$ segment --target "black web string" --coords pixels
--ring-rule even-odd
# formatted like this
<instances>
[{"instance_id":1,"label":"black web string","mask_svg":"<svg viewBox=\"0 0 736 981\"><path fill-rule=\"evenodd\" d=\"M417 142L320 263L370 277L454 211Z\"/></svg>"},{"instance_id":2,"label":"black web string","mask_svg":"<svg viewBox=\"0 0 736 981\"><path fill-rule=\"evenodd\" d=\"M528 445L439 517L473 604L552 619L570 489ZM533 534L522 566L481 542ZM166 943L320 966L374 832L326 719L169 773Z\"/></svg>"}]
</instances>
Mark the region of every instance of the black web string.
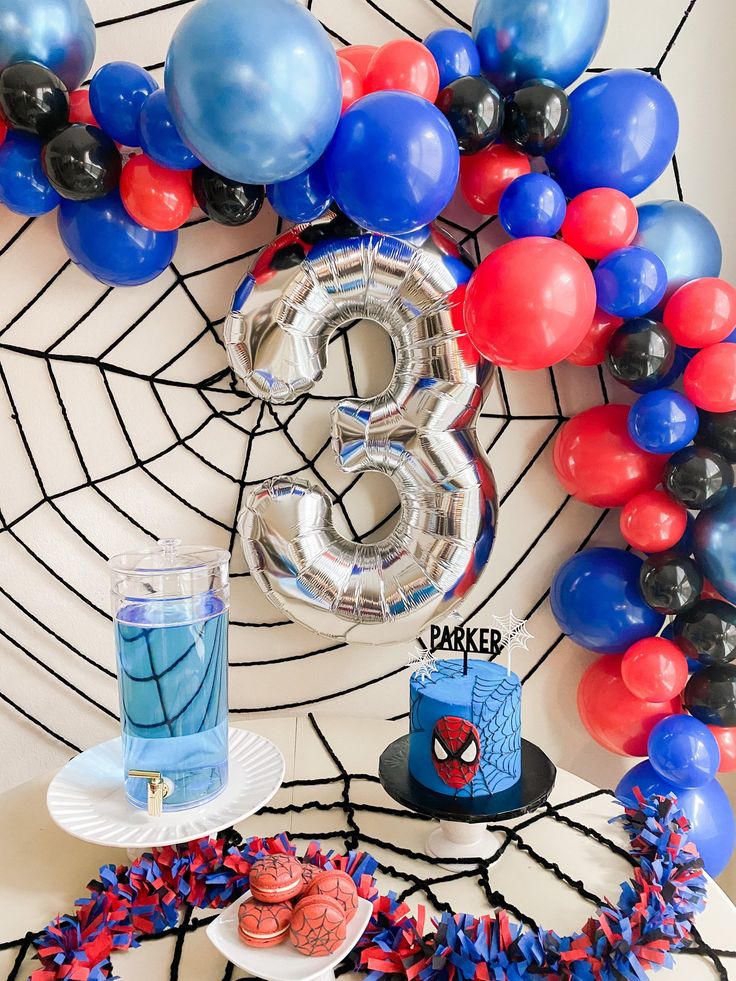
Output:
<instances>
[{"instance_id":1,"label":"black web string","mask_svg":"<svg viewBox=\"0 0 736 981\"><path fill-rule=\"evenodd\" d=\"M288 834L293 841L301 843L313 840L340 841L342 848L368 851L377 848L392 858L383 858L379 865L380 873L406 884L398 893L399 900L408 901L413 908L426 902L441 911L453 912L449 904L440 898L437 891L444 885L457 881L479 884L490 909L504 908L519 922L536 931L541 925L494 887L494 867L509 850L517 849L545 874L552 875L561 885L589 903L591 916L604 901L562 864L548 859L524 839L525 831L550 820L589 839L634 867L636 862L624 847L574 818L574 809L598 798L612 799L611 790L595 790L554 805L548 803L513 826L491 824L488 828L503 838L502 843L489 859L443 859L443 864L464 866L454 872L437 869L436 873L423 876L402 868L401 859L409 859L431 865L437 862L419 848L414 850L374 837L360 830L363 815L380 814L417 822L416 839L422 842L424 835L422 825L432 820L426 816L410 814L403 808L361 803L353 799L353 793L360 785L379 783L378 778L371 774L350 772L340 759L338 747L331 745L315 718L309 715L311 726L337 773L333 776L284 782L285 789L340 787L340 802L327 804L315 799L299 804L264 807L260 813L274 816L274 834L279 830L279 819L283 816L307 813L314 816L314 830ZM140 938L143 944L175 935L175 943L169 970L170 981L178 981L187 938L210 923L216 915L186 907L178 926L157 936ZM736 959L736 951L712 948L695 929L692 943L680 953L698 957L712 966L714 977L729 981L724 961ZM34 933L30 932L23 937L0 945L0 950L18 950L6 981L19 981L31 963L29 959ZM135 952L122 959L113 955L113 966L123 978L135 972ZM224 981L229 981L238 970L230 963L221 976ZM341 974L352 969L354 963L348 959L337 972ZM619 881L612 881L607 895L616 896ZM461 910L478 915L489 910ZM547 923L544 928L555 929L555 924ZM96 870L85 870L91 876Z\"/></svg>"}]
</instances>

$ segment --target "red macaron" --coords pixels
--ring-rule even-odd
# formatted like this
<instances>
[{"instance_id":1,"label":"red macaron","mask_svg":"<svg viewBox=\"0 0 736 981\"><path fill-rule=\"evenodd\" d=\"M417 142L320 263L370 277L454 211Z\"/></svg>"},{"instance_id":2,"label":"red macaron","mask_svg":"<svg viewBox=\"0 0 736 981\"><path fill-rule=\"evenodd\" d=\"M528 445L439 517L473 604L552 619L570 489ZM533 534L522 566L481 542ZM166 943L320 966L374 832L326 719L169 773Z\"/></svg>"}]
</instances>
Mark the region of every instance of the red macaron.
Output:
<instances>
[{"instance_id":1,"label":"red macaron","mask_svg":"<svg viewBox=\"0 0 736 981\"><path fill-rule=\"evenodd\" d=\"M322 873L322 869L318 866L307 863L302 863L302 876L304 887L304 891L306 891L314 878Z\"/></svg>"},{"instance_id":2,"label":"red macaron","mask_svg":"<svg viewBox=\"0 0 736 981\"><path fill-rule=\"evenodd\" d=\"M333 869L319 871L311 880L304 894L308 896L315 895L328 896L338 901L345 912L348 922L355 914L358 907L358 897L357 888L352 878L344 871Z\"/></svg>"},{"instance_id":3,"label":"red macaron","mask_svg":"<svg viewBox=\"0 0 736 981\"><path fill-rule=\"evenodd\" d=\"M282 854L273 854L256 861L250 870L249 883L253 897L262 902L269 903L283 902L294 898L302 892L304 885L302 875L302 863L292 855Z\"/></svg>"},{"instance_id":4,"label":"red macaron","mask_svg":"<svg viewBox=\"0 0 736 981\"><path fill-rule=\"evenodd\" d=\"M315 894L302 897L293 909L289 933L289 939L296 950L306 956L323 956L333 953L346 940L346 931L347 917L343 908L337 900L329 896Z\"/></svg>"},{"instance_id":5,"label":"red macaron","mask_svg":"<svg viewBox=\"0 0 736 981\"><path fill-rule=\"evenodd\" d=\"M289 902L269 903L264 903L250 896L238 909L238 930L241 940L250 947L269 947L279 945L287 938L292 917L292 907Z\"/></svg>"}]
</instances>

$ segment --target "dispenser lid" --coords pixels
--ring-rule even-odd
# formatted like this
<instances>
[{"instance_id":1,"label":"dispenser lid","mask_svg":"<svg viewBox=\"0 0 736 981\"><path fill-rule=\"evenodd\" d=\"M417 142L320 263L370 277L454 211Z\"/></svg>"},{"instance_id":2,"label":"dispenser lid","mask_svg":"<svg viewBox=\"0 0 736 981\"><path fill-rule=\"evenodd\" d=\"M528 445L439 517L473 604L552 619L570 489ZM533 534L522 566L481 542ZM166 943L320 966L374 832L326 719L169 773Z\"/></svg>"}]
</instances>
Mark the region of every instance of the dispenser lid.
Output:
<instances>
[{"instance_id":1,"label":"dispenser lid","mask_svg":"<svg viewBox=\"0 0 736 981\"><path fill-rule=\"evenodd\" d=\"M227 586L230 554L228 550L209 546L185 545L178 539L161 539L154 548L120 554L110 558L109 563L114 591L130 597L190 595Z\"/></svg>"}]
</instances>

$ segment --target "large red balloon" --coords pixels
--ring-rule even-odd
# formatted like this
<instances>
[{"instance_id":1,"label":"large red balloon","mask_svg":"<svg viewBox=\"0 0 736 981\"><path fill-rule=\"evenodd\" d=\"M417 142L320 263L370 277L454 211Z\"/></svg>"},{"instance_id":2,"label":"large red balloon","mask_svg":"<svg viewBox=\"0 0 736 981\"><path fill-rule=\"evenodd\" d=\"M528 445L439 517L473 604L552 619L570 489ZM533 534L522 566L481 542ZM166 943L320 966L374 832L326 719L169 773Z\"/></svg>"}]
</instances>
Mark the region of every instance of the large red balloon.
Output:
<instances>
[{"instance_id":1,"label":"large red balloon","mask_svg":"<svg viewBox=\"0 0 736 981\"><path fill-rule=\"evenodd\" d=\"M378 48L373 45L350 45L338 51L339 57L346 60L356 68L362 79L364 79L368 69L371 59Z\"/></svg>"},{"instance_id":2,"label":"large red balloon","mask_svg":"<svg viewBox=\"0 0 736 981\"><path fill-rule=\"evenodd\" d=\"M623 323L623 319L607 313L600 308L596 308L591 326L580 344L566 359L570 363L580 366L594 366L602 363L605 359L610 338Z\"/></svg>"},{"instance_id":3,"label":"large red balloon","mask_svg":"<svg viewBox=\"0 0 736 981\"><path fill-rule=\"evenodd\" d=\"M736 727L707 726L718 742L720 750L720 759L719 772L728 772L736 770Z\"/></svg>"},{"instance_id":4,"label":"large red balloon","mask_svg":"<svg viewBox=\"0 0 736 981\"><path fill-rule=\"evenodd\" d=\"M407 91L426 99L431 102L435 102L439 91L439 70L435 58L423 44L410 38L399 38L388 42L377 49L371 58L364 79L366 93L391 89Z\"/></svg>"},{"instance_id":5,"label":"large red balloon","mask_svg":"<svg viewBox=\"0 0 736 981\"><path fill-rule=\"evenodd\" d=\"M651 702L660 703L670 701L680 695L688 681L689 672L687 660L680 648L674 642L662 637L648 637L635 642L622 657L621 668L622 679L628 690L638 698Z\"/></svg>"},{"instance_id":6,"label":"large red balloon","mask_svg":"<svg viewBox=\"0 0 736 981\"><path fill-rule=\"evenodd\" d=\"M613 188L601 187L582 192L570 201L561 230L563 240L586 258L600 260L613 251L629 245L635 237L638 227L638 211L628 196Z\"/></svg>"},{"instance_id":7,"label":"large red balloon","mask_svg":"<svg viewBox=\"0 0 736 981\"><path fill-rule=\"evenodd\" d=\"M651 553L661 552L673 547L680 541L687 527L687 509L662 490L650 490L634 496L624 505L620 517L620 529L628 544L640 551Z\"/></svg>"},{"instance_id":8,"label":"large red balloon","mask_svg":"<svg viewBox=\"0 0 736 981\"><path fill-rule=\"evenodd\" d=\"M460 187L462 195L471 208L484 215L497 215L501 195L516 178L531 172L531 164L527 155L502 143L497 143L477 153L461 156L460 161Z\"/></svg>"},{"instance_id":9,"label":"large red balloon","mask_svg":"<svg viewBox=\"0 0 736 981\"><path fill-rule=\"evenodd\" d=\"M702 349L692 358L685 371L683 378L683 384L686 396L699 408L716 413L736 410L736 343L718 343Z\"/></svg>"},{"instance_id":10,"label":"large red balloon","mask_svg":"<svg viewBox=\"0 0 736 981\"><path fill-rule=\"evenodd\" d=\"M89 89L78 89L70 93L69 98L70 105L69 114L69 119L70 123L81 123L99 127L90 107Z\"/></svg>"},{"instance_id":11,"label":"large red balloon","mask_svg":"<svg viewBox=\"0 0 736 981\"><path fill-rule=\"evenodd\" d=\"M581 342L589 329L595 308L596 292L592 274L586 262L563 242L543 237L526 237L503 245L484 259L471 278L466 296L465 315L468 332L477 349L489 360L504 367L523 370L537 369L552 366L567 357Z\"/></svg>"},{"instance_id":12,"label":"large red balloon","mask_svg":"<svg viewBox=\"0 0 736 981\"><path fill-rule=\"evenodd\" d=\"M668 456L651 454L638 447L631 438L627 430L628 406L617 404L594 406L578 414L563 425L556 438L553 453L553 463L558 478L567 492L588 504L603 508L621 506L637 494L652 489L660 482Z\"/></svg>"},{"instance_id":13,"label":"large red balloon","mask_svg":"<svg viewBox=\"0 0 736 981\"><path fill-rule=\"evenodd\" d=\"M647 755L647 743L650 732L659 721L681 711L680 698L665 702L652 702L639 699L630 692L623 681L621 673L622 655L600 655L590 666L580 680L577 696L578 711L582 722L590 734L601 746L616 754L643 757Z\"/></svg>"},{"instance_id":14,"label":"large red balloon","mask_svg":"<svg viewBox=\"0 0 736 981\"><path fill-rule=\"evenodd\" d=\"M341 111L344 112L356 101L364 94L363 80L361 75L357 68L349 61L338 56L338 62L341 76L342 92L342 104Z\"/></svg>"},{"instance_id":15,"label":"large red balloon","mask_svg":"<svg viewBox=\"0 0 736 981\"><path fill-rule=\"evenodd\" d=\"M677 343L684 346L701 348L723 341L736 329L736 289L726 281L712 276L691 281L682 286L672 295L664 311L663 320Z\"/></svg>"},{"instance_id":16,"label":"large red balloon","mask_svg":"<svg viewBox=\"0 0 736 981\"><path fill-rule=\"evenodd\" d=\"M130 159L123 168L120 184L120 192L123 203L130 216L142 226L158 231L170 231L181 227L190 215L194 204L194 198L190 171L175 171L161 166L143 153Z\"/></svg>"}]
</instances>

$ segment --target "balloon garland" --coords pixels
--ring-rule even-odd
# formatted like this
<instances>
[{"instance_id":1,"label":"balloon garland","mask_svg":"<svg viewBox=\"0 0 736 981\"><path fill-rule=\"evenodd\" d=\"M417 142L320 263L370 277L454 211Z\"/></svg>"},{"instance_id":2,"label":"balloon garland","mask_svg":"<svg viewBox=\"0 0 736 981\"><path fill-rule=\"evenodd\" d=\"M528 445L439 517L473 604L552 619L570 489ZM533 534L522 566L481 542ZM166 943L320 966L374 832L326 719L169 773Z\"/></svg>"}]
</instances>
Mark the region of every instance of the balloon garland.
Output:
<instances>
[{"instance_id":1,"label":"balloon garland","mask_svg":"<svg viewBox=\"0 0 736 981\"><path fill-rule=\"evenodd\" d=\"M373 903L373 914L353 956L355 969L367 972L370 981L386 977L432 981L486 981L490 978L514 980L532 975L559 978L617 978L639 981L648 970L672 965L672 953L688 944L693 917L705 907L706 885L702 861L688 835L688 823L673 798L637 796L637 801L618 818L630 838L629 851L636 868L632 879L623 884L619 905L606 903L581 931L566 938L544 929L536 931L512 923L505 911L479 916L445 913L429 922L422 907L416 919L394 893L380 894L373 874L379 864L368 854L355 850L343 855L323 851L315 841L307 847L303 861L324 868L339 868L352 876L360 895ZM222 909L247 891L250 867L258 858L275 853L297 854L285 833L273 838L250 838L240 846L224 836L153 850L127 866L102 865L98 878L88 883L89 896L77 900L75 913L57 917L33 940L41 966L30 974L30 981L54 981L72 978L87 981L104 981L112 976L111 954L139 945L139 939L176 927L183 907Z\"/></svg>"}]
</instances>

